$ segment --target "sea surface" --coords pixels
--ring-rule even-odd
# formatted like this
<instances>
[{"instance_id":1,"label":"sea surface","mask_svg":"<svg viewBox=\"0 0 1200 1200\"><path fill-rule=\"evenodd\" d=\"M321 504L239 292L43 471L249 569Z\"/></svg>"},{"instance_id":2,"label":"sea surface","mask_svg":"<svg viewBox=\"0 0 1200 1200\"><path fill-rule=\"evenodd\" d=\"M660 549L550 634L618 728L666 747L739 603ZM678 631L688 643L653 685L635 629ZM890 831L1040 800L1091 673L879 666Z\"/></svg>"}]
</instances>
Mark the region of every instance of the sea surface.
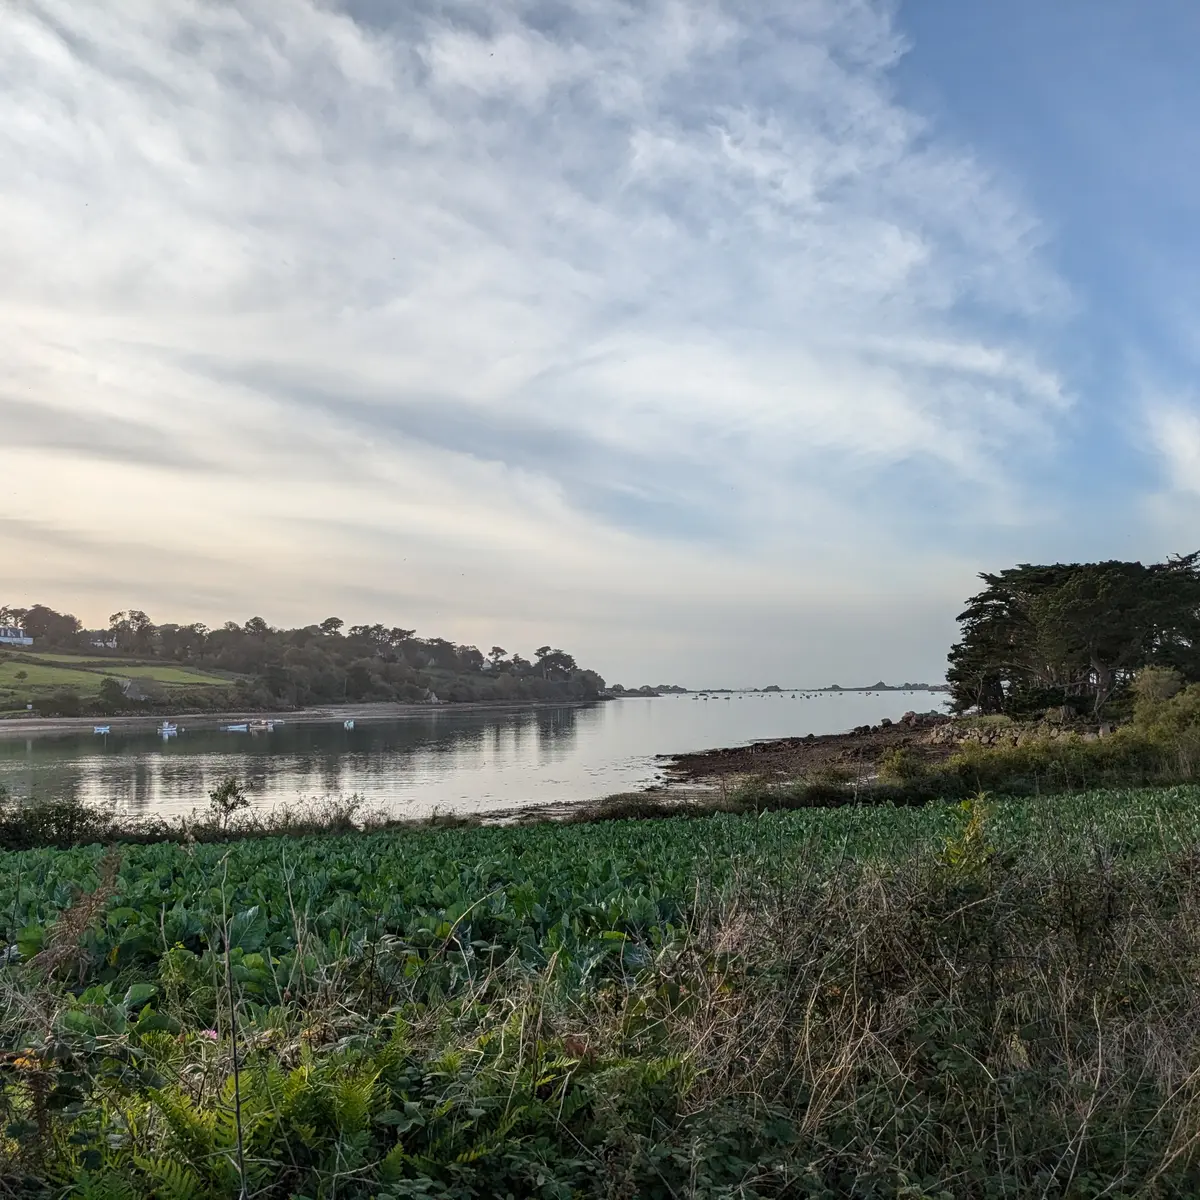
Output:
<instances>
[{"instance_id":1,"label":"sea surface","mask_svg":"<svg viewBox=\"0 0 1200 1200\"><path fill-rule=\"evenodd\" d=\"M177 736L119 730L104 736L76 730L25 736L6 730L0 734L0 784L17 800L71 797L131 814L173 816L206 807L208 791L228 775L238 776L254 807L266 809L329 797L362 796L367 806L402 815L516 809L537 804L590 799L651 784L663 778L661 755L729 746L778 737L837 732L913 710L942 709L942 693L795 692L622 698L581 707L460 711L447 707L397 719L357 719L352 730L340 722L288 722L286 715L269 733L228 732L211 721L182 722Z\"/></svg>"}]
</instances>

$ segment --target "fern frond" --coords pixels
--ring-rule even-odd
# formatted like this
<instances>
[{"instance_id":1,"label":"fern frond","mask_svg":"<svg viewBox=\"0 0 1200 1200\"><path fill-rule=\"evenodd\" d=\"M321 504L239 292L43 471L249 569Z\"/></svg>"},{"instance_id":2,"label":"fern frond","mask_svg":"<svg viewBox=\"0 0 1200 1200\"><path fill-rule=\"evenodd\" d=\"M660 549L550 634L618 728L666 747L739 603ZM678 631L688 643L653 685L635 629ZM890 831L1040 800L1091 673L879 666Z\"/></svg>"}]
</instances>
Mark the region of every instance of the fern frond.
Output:
<instances>
[{"instance_id":1,"label":"fern frond","mask_svg":"<svg viewBox=\"0 0 1200 1200\"><path fill-rule=\"evenodd\" d=\"M156 1200L199 1200L204 1191L202 1181L195 1172L177 1160L163 1156L148 1158L135 1156L134 1163L154 1183L154 1193Z\"/></svg>"},{"instance_id":2,"label":"fern frond","mask_svg":"<svg viewBox=\"0 0 1200 1200\"><path fill-rule=\"evenodd\" d=\"M405 1164L409 1157L404 1149L403 1143L398 1141L394 1147L380 1160L378 1170L380 1179L384 1182L395 1182L403 1177Z\"/></svg>"}]
</instances>

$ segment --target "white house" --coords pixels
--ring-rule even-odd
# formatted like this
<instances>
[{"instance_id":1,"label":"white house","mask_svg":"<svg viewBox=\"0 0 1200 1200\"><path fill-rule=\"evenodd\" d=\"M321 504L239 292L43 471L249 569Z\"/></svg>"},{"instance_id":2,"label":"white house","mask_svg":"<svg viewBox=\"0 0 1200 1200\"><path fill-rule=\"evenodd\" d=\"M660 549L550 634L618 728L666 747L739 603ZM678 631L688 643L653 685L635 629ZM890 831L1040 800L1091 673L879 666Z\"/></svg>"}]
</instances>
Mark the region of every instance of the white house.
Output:
<instances>
[{"instance_id":1,"label":"white house","mask_svg":"<svg viewBox=\"0 0 1200 1200\"><path fill-rule=\"evenodd\" d=\"M29 646L33 644L33 639L26 636L22 627L0 625L0 645Z\"/></svg>"}]
</instances>

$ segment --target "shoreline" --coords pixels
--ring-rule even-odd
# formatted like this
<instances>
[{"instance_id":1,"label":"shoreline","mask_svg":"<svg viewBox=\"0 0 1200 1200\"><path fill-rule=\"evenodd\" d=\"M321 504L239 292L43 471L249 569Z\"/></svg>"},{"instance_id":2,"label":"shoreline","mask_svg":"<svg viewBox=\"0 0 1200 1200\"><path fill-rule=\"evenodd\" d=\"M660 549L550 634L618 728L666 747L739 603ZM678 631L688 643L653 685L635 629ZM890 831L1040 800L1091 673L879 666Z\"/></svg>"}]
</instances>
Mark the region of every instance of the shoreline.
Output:
<instances>
[{"instance_id":1,"label":"shoreline","mask_svg":"<svg viewBox=\"0 0 1200 1200\"><path fill-rule=\"evenodd\" d=\"M930 732L951 722L951 717L938 713L911 713L910 718L873 726L860 726L840 733L816 734L761 740L745 745L657 756L668 777L667 790L678 787L715 787L755 777L775 781L789 780L819 772L844 771L859 777L873 773L884 754L901 749L916 751L930 761L950 756L951 746L931 743Z\"/></svg>"},{"instance_id":2,"label":"shoreline","mask_svg":"<svg viewBox=\"0 0 1200 1200\"><path fill-rule=\"evenodd\" d=\"M480 825L513 824L601 819L615 808L638 815L668 815L702 809L748 786L776 786L803 780L874 779L881 759L892 750L910 749L931 763L949 756L953 746L930 736L951 719L941 714L909 712L899 720L855 727L841 732L784 737L697 751L653 755L659 778L617 792L591 797L572 796L464 811L452 808L416 816L402 816L371 810L389 827L400 828L463 822ZM290 712L235 711L171 715L183 728L214 729L226 724L265 719L284 724L320 724L352 719L358 722L400 720L446 713L489 713L589 707L601 700L556 702L428 704L384 702L324 706ZM0 722L0 741L21 737L90 732L97 722L93 717L71 718L18 718ZM115 732L152 732L163 718L162 714L103 718Z\"/></svg>"},{"instance_id":3,"label":"shoreline","mask_svg":"<svg viewBox=\"0 0 1200 1200\"><path fill-rule=\"evenodd\" d=\"M215 727L226 724L265 720L278 724L309 724L350 719L357 721L387 720L446 713L522 711L540 709L584 707L604 702L600 700L566 700L558 701L493 702L483 701L436 704L404 703L387 701L324 706L317 708L293 710L242 710L116 715L109 717L58 717L14 716L0 719L0 737L24 736L92 730L96 725L109 725L113 731L154 730L165 720L175 723L186 721L193 728Z\"/></svg>"}]
</instances>

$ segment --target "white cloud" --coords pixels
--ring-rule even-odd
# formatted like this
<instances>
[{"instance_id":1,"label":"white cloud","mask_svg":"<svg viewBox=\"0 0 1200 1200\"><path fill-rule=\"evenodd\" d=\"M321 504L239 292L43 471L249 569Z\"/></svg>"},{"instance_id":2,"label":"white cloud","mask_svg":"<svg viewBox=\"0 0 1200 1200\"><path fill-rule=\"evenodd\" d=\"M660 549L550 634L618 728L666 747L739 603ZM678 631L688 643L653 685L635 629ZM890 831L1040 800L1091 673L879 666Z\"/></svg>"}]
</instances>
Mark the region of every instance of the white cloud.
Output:
<instances>
[{"instance_id":1,"label":"white cloud","mask_svg":"<svg viewBox=\"0 0 1200 1200\"><path fill-rule=\"evenodd\" d=\"M1152 407L1148 414L1148 423L1153 445L1161 457L1168 483L1172 489L1179 492L1200 494L1200 412L1177 404Z\"/></svg>"},{"instance_id":2,"label":"white cloud","mask_svg":"<svg viewBox=\"0 0 1200 1200\"><path fill-rule=\"evenodd\" d=\"M480 639L524 608L545 624L584 611L596 655L630 645L652 660L660 615L685 596L712 593L710 629L780 595L821 608L832 594L852 595L884 560L940 596L970 573L929 541L1021 517L1027 497L1011 451L1050 446L1067 391L1041 352L1037 326L1063 311L1063 288L1040 262L1038 223L981 165L896 101L889 72L904 49L884 6L821 0L786 5L596 1L559 9L512 0L485 8L417 2L375 22L306 0L213 5L193 0L146 0L105 9L41 0L0 12L0 339L0 414L18 434L0 447L4 505L18 525L0 529L0 551L31 590L135 603L149 575L165 606L200 594L189 575L228 576L206 594L295 618L364 595L382 620L413 614L448 622L437 631ZM958 492L920 545L910 499ZM47 568L33 530L67 549Z\"/></svg>"}]
</instances>

